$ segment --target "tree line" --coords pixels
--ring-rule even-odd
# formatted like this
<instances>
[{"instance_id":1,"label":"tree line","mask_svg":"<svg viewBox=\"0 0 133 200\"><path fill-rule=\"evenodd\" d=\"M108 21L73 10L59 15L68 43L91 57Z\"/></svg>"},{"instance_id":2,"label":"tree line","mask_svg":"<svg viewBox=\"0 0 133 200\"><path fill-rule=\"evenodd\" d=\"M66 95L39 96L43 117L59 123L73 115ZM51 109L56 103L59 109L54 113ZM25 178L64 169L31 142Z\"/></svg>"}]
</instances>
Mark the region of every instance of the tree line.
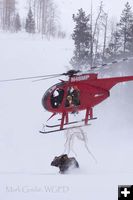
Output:
<instances>
[{"instance_id":1,"label":"tree line","mask_svg":"<svg viewBox=\"0 0 133 200\"><path fill-rule=\"evenodd\" d=\"M20 15L16 7L17 3L18 3L17 0L0 0L0 25L1 29L5 31L18 32L22 30L23 29L27 32L32 34L37 33L41 33L43 37L44 36L48 37L65 37L65 32L61 30L58 14L57 7L53 0L27 0L27 14L26 19L23 19Z\"/></svg>"},{"instance_id":2,"label":"tree line","mask_svg":"<svg viewBox=\"0 0 133 200\"><path fill-rule=\"evenodd\" d=\"M86 14L82 8L78 10L77 14L73 14L73 20L75 23L75 27L72 35L72 39L74 40L75 47L73 56L70 62L75 69L80 69L84 67L88 68L94 67L97 65L105 63L116 59L133 55L133 12L129 2L126 3L120 17L119 21L115 23L110 21L108 14L104 11L104 7L101 1L99 8L99 10L95 19L96 20L92 19L93 14L92 8L90 14Z\"/></svg>"}]
</instances>

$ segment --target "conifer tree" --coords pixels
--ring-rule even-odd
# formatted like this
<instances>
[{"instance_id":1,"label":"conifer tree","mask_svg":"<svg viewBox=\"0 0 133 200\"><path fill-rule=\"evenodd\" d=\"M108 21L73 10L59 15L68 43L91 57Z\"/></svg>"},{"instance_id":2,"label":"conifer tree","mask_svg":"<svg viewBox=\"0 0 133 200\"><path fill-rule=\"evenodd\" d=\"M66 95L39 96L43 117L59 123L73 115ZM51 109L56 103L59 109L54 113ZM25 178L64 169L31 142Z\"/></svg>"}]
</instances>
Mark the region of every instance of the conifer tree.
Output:
<instances>
[{"instance_id":1,"label":"conifer tree","mask_svg":"<svg viewBox=\"0 0 133 200\"><path fill-rule=\"evenodd\" d=\"M80 69L89 65L91 58L90 60L91 54L90 56L91 40L91 28L89 23L90 19L90 16L86 16L86 15L82 8L80 10L79 8L77 15L73 14L73 20L76 24L74 31L72 35L72 39L74 40L75 47L74 54L70 62L75 69Z\"/></svg>"},{"instance_id":2,"label":"conifer tree","mask_svg":"<svg viewBox=\"0 0 133 200\"><path fill-rule=\"evenodd\" d=\"M128 43L128 47L127 47L130 54L133 55L133 23L130 27L129 32Z\"/></svg>"},{"instance_id":3,"label":"conifer tree","mask_svg":"<svg viewBox=\"0 0 133 200\"><path fill-rule=\"evenodd\" d=\"M17 13L15 17L14 24L14 31L16 32L21 31L21 23L19 13Z\"/></svg>"},{"instance_id":4,"label":"conifer tree","mask_svg":"<svg viewBox=\"0 0 133 200\"><path fill-rule=\"evenodd\" d=\"M118 30L115 30L115 31L111 33L111 38L106 49L106 59L108 60L112 60L117 58L118 56L119 58L120 53L121 41L120 34Z\"/></svg>"},{"instance_id":5,"label":"conifer tree","mask_svg":"<svg viewBox=\"0 0 133 200\"><path fill-rule=\"evenodd\" d=\"M26 32L31 33L35 33L35 23L32 12L31 8L29 8L29 11L26 19L26 23L25 28Z\"/></svg>"},{"instance_id":6,"label":"conifer tree","mask_svg":"<svg viewBox=\"0 0 133 200\"><path fill-rule=\"evenodd\" d=\"M130 50L129 45L130 47L130 41L131 37L130 39L131 36L130 31L131 27L133 24L133 13L131 9L131 7L129 3L128 1L125 5L124 11L123 9L120 19L120 22L116 25L119 27L119 31L121 36L122 48L123 48L122 51L124 54L129 52ZM133 38L133 35L132 36Z\"/></svg>"}]
</instances>

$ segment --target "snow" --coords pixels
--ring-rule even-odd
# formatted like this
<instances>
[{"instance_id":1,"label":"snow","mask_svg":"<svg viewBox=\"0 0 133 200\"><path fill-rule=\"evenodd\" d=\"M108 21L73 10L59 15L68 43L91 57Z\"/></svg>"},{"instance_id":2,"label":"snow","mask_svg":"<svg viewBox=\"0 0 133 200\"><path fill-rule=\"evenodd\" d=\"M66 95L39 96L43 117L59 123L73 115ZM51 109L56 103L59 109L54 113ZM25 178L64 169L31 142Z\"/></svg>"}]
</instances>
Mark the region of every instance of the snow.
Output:
<instances>
[{"instance_id":1,"label":"snow","mask_svg":"<svg viewBox=\"0 0 133 200\"><path fill-rule=\"evenodd\" d=\"M117 199L117 186L123 184L132 184L133 176L133 160L132 162L133 147L132 143L133 139L132 129L133 129L132 117L133 109L133 94L132 90L133 86L133 82L124 83L116 86L111 90L111 96L105 101L94 109L94 115L99 118L92 122L90 126L83 129L87 133L88 139L88 147L97 159L97 164L88 153L83 142L75 138L74 147L80 167L80 169L72 173L65 175L58 174L58 169L50 166L51 161L54 157L63 153L65 148L65 132L54 133L47 135L40 134L39 131L50 115L51 114L44 110L41 104L41 99L45 91L60 80L56 79L50 79L52 80L33 82L29 80L13 82L0 83L0 117L1 121L0 126L0 156L1 160L0 171L0 196L2 200L12 200L31 199L70 200L74 199L78 200L82 199L86 200L90 199L93 200L98 199L107 200ZM70 68L69 62L72 56L73 50L73 43L70 39L58 40L43 40L38 36L30 36L26 34L16 34L0 33L0 50L1 60L0 58L1 68L0 79L4 79L22 77L59 73L63 73ZM116 64L110 69L104 70L98 75L102 77L110 76L133 75L132 61L127 61L122 64ZM70 156L75 156L72 151ZM81 116L76 116L77 120Z\"/></svg>"}]
</instances>

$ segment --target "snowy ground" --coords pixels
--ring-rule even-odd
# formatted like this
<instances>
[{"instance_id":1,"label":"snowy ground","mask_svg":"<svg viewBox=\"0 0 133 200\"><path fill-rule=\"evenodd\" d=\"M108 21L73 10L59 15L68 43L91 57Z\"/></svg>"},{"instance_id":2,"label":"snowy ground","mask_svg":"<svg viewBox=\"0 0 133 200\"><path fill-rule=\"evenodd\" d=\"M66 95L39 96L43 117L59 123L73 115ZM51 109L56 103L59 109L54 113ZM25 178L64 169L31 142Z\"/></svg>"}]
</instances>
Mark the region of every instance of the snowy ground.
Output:
<instances>
[{"instance_id":1,"label":"snowy ground","mask_svg":"<svg viewBox=\"0 0 133 200\"><path fill-rule=\"evenodd\" d=\"M132 131L133 127L133 102L133 82L119 84L111 90L111 97L94 109L94 113L98 120L94 121L88 128L84 128L84 131L87 132L89 149L95 156L97 160L97 165L86 150L83 143L75 139L74 147L81 169L72 174L62 175L58 175L58 169L51 167L50 163L54 157L64 152L65 137L65 133L55 133L47 135L43 135L39 134L39 130L50 115L50 113L45 112L41 104L41 99L46 89L59 81L56 79L54 80L34 82L30 81L7 82L0 84L0 117L1 121L0 126L0 156L1 160L0 171L0 196L2 200L18 200L24 199L33 200L35 199L40 200L44 199L49 200L78 200L82 199L87 200L89 199L94 200L98 199L105 200L110 200L117 199L117 186L120 184L133 184L133 162L132 158L133 150L133 135ZM60 73L65 72L68 68L73 49L73 43L69 40L54 40L46 41L36 36L4 34L0 33L0 53L1 57L0 62L0 79L4 79L20 77L42 75L54 73ZM131 61L120 65L116 65L111 69L102 71L99 76L110 76L133 75L133 69ZM70 155L75 156L71 151Z\"/></svg>"}]
</instances>

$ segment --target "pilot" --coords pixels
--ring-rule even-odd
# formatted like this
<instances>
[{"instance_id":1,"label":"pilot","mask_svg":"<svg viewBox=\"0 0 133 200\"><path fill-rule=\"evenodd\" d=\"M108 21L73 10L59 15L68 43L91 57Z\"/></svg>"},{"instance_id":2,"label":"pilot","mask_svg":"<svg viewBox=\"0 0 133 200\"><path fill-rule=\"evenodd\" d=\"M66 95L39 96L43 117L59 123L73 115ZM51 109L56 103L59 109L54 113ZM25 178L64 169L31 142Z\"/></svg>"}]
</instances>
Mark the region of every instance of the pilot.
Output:
<instances>
[{"instance_id":1,"label":"pilot","mask_svg":"<svg viewBox=\"0 0 133 200\"><path fill-rule=\"evenodd\" d=\"M59 107L61 103L63 98L64 92L62 89L58 88L53 92L53 94L51 96L51 103L53 108L58 108Z\"/></svg>"}]
</instances>

